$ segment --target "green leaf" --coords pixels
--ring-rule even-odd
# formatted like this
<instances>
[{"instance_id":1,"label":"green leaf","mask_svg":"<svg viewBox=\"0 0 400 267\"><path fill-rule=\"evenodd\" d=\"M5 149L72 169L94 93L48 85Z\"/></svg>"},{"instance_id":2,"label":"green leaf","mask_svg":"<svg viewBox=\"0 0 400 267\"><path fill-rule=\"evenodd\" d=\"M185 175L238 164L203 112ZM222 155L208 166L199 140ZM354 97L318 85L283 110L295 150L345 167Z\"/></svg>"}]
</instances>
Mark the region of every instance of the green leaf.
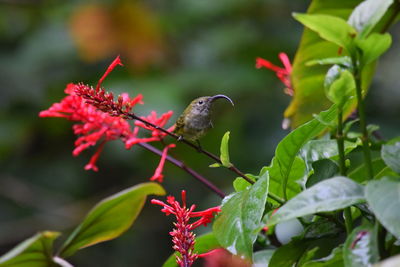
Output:
<instances>
[{"instance_id":1,"label":"green leaf","mask_svg":"<svg viewBox=\"0 0 400 267\"><path fill-rule=\"evenodd\" d=\"M251 186L251 185L248 181L241 177L238 177L234 180L233 185L233 186L236 192L242 191L245 190ZM253 180L254 182L256 181L256 177L250 174L246 174L246 176Z\"/></svg>"},{"instance_id":2,"label":"green leaf","mask_svg":"<svg viewBox=\"0 0 400 267\"><path fill-rule=\"evenodd\" d=\"M220 149L220 154L221 152L220 159L221 161L223 166L229 168L233 165L232 164L230 161L229 154L229 146L228 148L229 141L229 137L230 133L229 131L225 133L222 139Z\"/></svg>"},{"instance_id":3,"label":"green leaf","mask_svg":"<svg viewBox=\"0 0 400 267\"><path fill-rule=\"evenodd\" d=\"M384 15L389 7L393 2L393 0L366 0L357 6L354 10L350 16L348 20L349 24L355 28L359 34L359 39L364 38L372 31L375 26Z\"/></svg>"},{"instance_id":4,"label":"green leaf","mask_svg":"<svg viewBox=\"0 0 400 267\"><path fill-rule=\"evenodd\" d=\"M46 267L54 265L53 256L53 241L61 234L58 232L44 231L46 232L41 232L26 240L21 243L0 258L0 266L9 267Z\"/></svg>"},{"instance_id":5,"label":"green leaf","mask_svg":"<svg viewBox=\"0 0 400 267\"><path fill-rule=\"evenodd\" d=\"M392 41L391 35L387 33L383 34L373 33L370 35L365 39L358 39L357 41L357 45L362 51L362 58L361 56L362 65L366 65L378 59L382 54L388 50L391 45Z\"/></svg>"},{"instance_id":6,"label":"green leaf","mask_svg":"<svg viewBox=\"0 0 400 267\"><path fill-rule=\"evenodd\" d=\"M368 173L365 162L363 164L359 166L353 170L348 174L348 177L357 182L360 183L364 181L368 180ZM382 177L381 174L382 171L387 168L385 163L384 162L381 158L377 158L372 161L373 174L374 173L375 174L374 178L377 178Z\"/></svg>"},{"instance_id":7,"label":"green leaf","mask_svg":"<svg viewBox=\"0 0 400 267\"><path fill-rule=\"evenodd\" d=\"M400 194L400 177L384 177L380 180L375 180L371 181L366 185L365 194L366 199L371 209L374 213L377 218L386 229L398 238L400 238Z\"/></svg>"},{"instance_id":8,"label":"green leaf","mask_svg":"<svg viewBox=\"0 0 400 267\"><path fill-rule=\"evenodd\" d=\"M314 174L313 174L307 179L306 186L308 188L322 181L332 177L338 174L339 172L339 168L337 164L331 160L329 159L323 159L317 161L312 164L312 166L314 170Z\"/></svg>"},{"instance_id":9,"label":"green leaf","mask_svg":"<svg viewBox=\"0 0 400 267\"><path fill-rule=\"evenodd\" d=\"M351 26L342 18L330 15L314 14L293 14L294 18L310 29L318 33L320 37L341 47L343 47L349 52L353 50L353 39L357 33L355 29Z\"/></svg>"},{"instance_id":10,"label":"green leaf","mask_svg":"<svg viewBox=\"0 0 400 267\"><path fill-rule=\"evenodd\" d=\"M252 246L257 237L257 230L259 229L262 216L264 211L267 198L269 181L269 173L265 172L257 181L257 182L247 189L227 196L223 201L222 206L222 211L216 220L213 225L213 232L221 245L233 254L243 256L248 259L252 259Z\"/></svg>"},{"instance_id":11,"label":"green leaf","mask_svg":"<svg viewBox=\"0 0 400 267\"><path fill-rule=\"evenodd\" d=\"M333 249L330 255L326 256L326 257L310 261L302 265L302 267L342 267L344 266L342 248L340 247L336 247L338 248Z\"/></svg>"},{"instance_id":12,"label":"green leaf","mask_svg":"<svg viewBox=\"0 0 400 267\"><path fill-rule=\"evenodd\" d=\"M364 225L354 229L348 237L344 245L343 256L346 267L359 267L370 266L375 263L379 260L379 256L377 238L377 234L373 225Z\"/></svg>"},{"instance_id":13,"label":"green leaf","mask_svg":"<svg viewBox=\"0 0 400 267\"><path fill-rule=\"evenodd\" d=\"M328 238L323 238L312 240L302 239L304 240L294 240L291 242L278 248L273 255L270 261L270 266L296 266L305 260L312 258L317 259L328 257L332 250L336 247L342 242L340 238L336 237L330 237Z\"/></svg>"},{"instance_id":14,"label":"green leaf","mask_svg":"<svg viewBox=\"0 0 400 267\"><path fill-rule=\"evenodd\" d=\"M328 98L329 99L334 103L338 105L341 109L345 103L351 98L354 97L355 93L355 87L356 87L354 78L352 74L347 70L341 70L340 72L340 76L336 79L327 87L326 88L326 94ZM333 68L338 65L336 65L331 68ZM329 74L329 70L327 75L328 76Z\"/></svg>"},{"instance_id":15,"label":"green leaf","mask_svg":"<svg viewBox=\"0 0 400 267\"><path fill-rule=\"evenodd\" d=\"M338 149L336 140L327 140L321 139L323 140L312 140L306 143L301 149L298 155L305 161L308 173L312 168L312 163L324 159L336 159L338 155ZM353 150L359 145L357 142L352 142L346 141L344 142L345 148L345 154L349 153Z\"/></svg>"},{"instance_id":16,"label":"green leaf","mask_svg":"<svg viewBox=\"0 0 400 267\"><path fill-rule=\"evenodd\" d=\"M87 215L80 225L75 229L62 246L60 253L61 257L67 257L72 255L79 249L116 238L126 231L130 227L137 217L143 206L147 196L151 194L158 195L164 195L165 191L159 184L150 182L140 184L124 190L105 199L98 203Z\"/></svg>"},{"instance_id":17,"label":"green leaf","mask_svg":"<svg viewBox=\"0 0 400 267\"><path fill-rule=\"evenodd\" d=\"M291 242L278 248L273 254L270 260L270 266L294 266L307 249L309 244L308 242L297 240L295 240Z\"/></svg>"},{"instance_id":18,"label":"green leaf","mask_svg":"<svg viewBox=\"0 0 400 267\"><path fill-rule=\"evenodd\" d=\"M217 163L212 163L214 164L210 164L209 167L212 168L217 168L223 166L221 164Z\"/></svg>"},{"instance_id":19,"label":"green leaf","mask_svg":"<svg viewBox=\"0 0 400 267\"><path fill-rule=\"evenodd\" d=\"M324 218L320 218L319 220L313 221L313 223L307 226L304 231L304 238L309 239L319 239L323 237L334 236L336 236L342 232L344 230L341 228L339 228L337 224L329 220Z\"/></svg>"},{"instance_id":20,"label":"green leaf","mask_svg":"<svg viewBox=\"0 0 400 267\"><path fill-rule=\"evenodd\" d=\"M196 239L194 247L194 251L196 254L200 254L208 252L214 249L221 248L221 247L218 242L213 233L208 233L197 237L196 238ZM175 252L166 260L162 266L163 267L177 267L178 265L176 262Z\"/></svg>"},{"instance_id":21,"label":"green leaf","mask_svg":"<svg viewBox=\"0 0 400 267\"><path fill-rule=\"evenodd\" d=\"M396 142L387 144L382 146L381 154L382 158L389 167L394 171L398 173L400 173L400 140Z\"/></svg>"},{"instance_id":22,"label":"green leaf","mask_svg":"<svg viewBox=\"0 0 400 267\"><path fill-rule=\"evenodd\" d=\"M308 215L317 213L318 212L324 212L338 210L364 201L364 191L362 186L345 177L339 176L322 181L300 193L300 194L291 199L274 214L268 218L268 216L265 216L264 221L266 221L268 226L271 226L281 222Z\"/></svg>"},{"instance_id":23,"label":"green leaf","mask_svg":"<svg viewBox=\"0 0 400 267\"><path fill-rule=\"evenodd\" d=\"M328 108L332 103L326 98L324 90L324 81L328 66L318 65L311 67L304 65L309 61L323 58L338 57L338 46L322 39L314 32L306 28L303 34L293 62L293 68L291 76L292 83L295 93L290 104L285 111L284 115L290 122L292 128L295 128L312 118L313 114L317 113ZM347 19L354 7L362 1L358 0L348 0L344 1L332 0L313 0L307 12L309 14L324 14L331 15ZM373 76L374 68L374 64L371 64L362 70L362 88L365 94L368 90L369 85ZM351 114L356 106L356 101L352 99L344 111L344 118ZM348 56L347 52L343 50L343 56Z\"/></svg>"},{"instance_id":24,"label":"green leaf","mask_svg":"<svg viewBox=\"0 0 400 267\"><path fill-rule=\"evenodd\" d=\"M302 179L305 173L305 163L301 158L296 156L294 160L290 169L286 183L286 197L289 199L298 194L301 190L301 186L295 181ZM263 172L268 170L270 174L270 183L269 192L279 196L280 197L284 197L283 184L284 179L282 175L280 166L278 165L278 161L276 157L274 157L270 166L265 168L261 170Z\"/></svg>"},{"instance_id":25,"label":"green leaf","mask_svg":"<svg viewBox=\"0 0 400 267\"><path fill-rule=\"evenodd\" d=\"M327 126L323 124L317 119L312 119L314 120L309 121L287 135L278 145L275 152L275 161L271 167L270 171L271 177L275 176L272 174L279 173L280 175L281 187L284 199L287 199L287 194L286 189L291 171L297 155L301 148L311 139L315 137L319 134L326 129ZM337 108L334 104L329 110L321 112L319 115L324 121L335 121L337 112Z\"/></svg>"},{"instance_id":26,"label":"green leaf","mask_svg":"<svg viewBox=\"0 0 400 267\"><path fill-rule=\"evenodd\" d=\"M342 56L340 57L334 57L319 59L314 59L309 61L305 63L306 66L323 65L339 65L346 68L350 68L352 64L351 59L350 57L346 56Z\"/></svg>"},{"instance_id":27,"label":"green leaf","mask_svg":"<svg viewBox=\"0 0 400 267\"><path fill-rule=\"evenodd\" d=\"M272 256L275 251L276 250L271 249L268 249L264 250L258 251L253 254L253 263L252 267L263 267L268 266L269 263Z\"/></svg>"}]
</instances>

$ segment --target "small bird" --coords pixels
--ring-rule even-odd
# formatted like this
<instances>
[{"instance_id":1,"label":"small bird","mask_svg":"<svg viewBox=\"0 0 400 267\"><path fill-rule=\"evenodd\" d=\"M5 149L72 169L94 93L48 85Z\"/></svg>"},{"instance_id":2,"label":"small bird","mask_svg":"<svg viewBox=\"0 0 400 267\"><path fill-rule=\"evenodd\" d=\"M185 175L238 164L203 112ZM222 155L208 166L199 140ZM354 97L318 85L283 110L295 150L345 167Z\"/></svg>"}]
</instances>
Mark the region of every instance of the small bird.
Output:
<instances>
[{"instance_id":1,"label":"small bird","mask_svg":"<svg viewBox=\"0 0 400 267\"><path fill-rule=\"evenodd\" d=\"M214 100L223 98L229 101L233 107L234 103L229 97L219 94L214 96L205 96L197 98L193 100L176 121L175 128L173 132L181 138L184 138L191 141L196 141L206 133L212 127L211 116L211 108Z\"/></svg>"}]
</instances>

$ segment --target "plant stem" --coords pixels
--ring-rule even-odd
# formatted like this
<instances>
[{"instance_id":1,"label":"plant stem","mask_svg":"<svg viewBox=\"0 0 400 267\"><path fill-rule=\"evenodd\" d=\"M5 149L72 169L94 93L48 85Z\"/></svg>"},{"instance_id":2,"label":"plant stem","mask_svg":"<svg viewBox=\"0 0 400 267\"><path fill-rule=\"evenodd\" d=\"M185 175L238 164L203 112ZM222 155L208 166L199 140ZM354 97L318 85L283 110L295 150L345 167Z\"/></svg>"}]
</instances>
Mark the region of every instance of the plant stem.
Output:
<instances>
[{"instance_id":1,"label":"plant stem","mask_svg":"<svg viewBox=\"0 0 400 267\"><path fill-rule=\"evenodd\" d=\"M389 257L389 253L385 248L385 243L387 231L379 222L376 218L375 221L375 229L377 233L378 245L379 254L381 258L381 260L386 258Z\"/></svg>"},{"instance_id":2,"label":"plant stem","mask_svg":"<svg viewBox=\"0 0 400 267\"><path fill-rule=\"evenodd\" d=\"M400 2L398 1L394 1L392 14L390 14L389 18L387 20L381 30L380 33L385 33L395 20L396 19L398 14L400 11Z\"/></svg>"},{"instance_id":3,"label":"plant stem","mask_svg":"<svg viewBox=\"0 0 400 267\"><path fill-rule=\"evenodd\" d=\"M285 200L276 195L272 193L268 192L268 197L274 200L280 204L284 204L285 202Z\"/></svg>"},{"instance_id":4,"label":"plant stem","mask_svg":"<svg viewBox=\"0 0 400 267\"><path fill-rule=\"evenodd\" d=\"M343 114L342 109L343 108L339 107L338 116L338 122L336 138L338 147L339 161L340 174L344 176L346 176L345 156L344 145L343 125Z\"/></svg>"},{"instance_id":5,"label":"plant stem","mask_svg":"<svg viewBox=\"0 0 400 267\"><path fill-rule=\"evenodd\" d=\"M358 105L358 113L360 121L360 126L362 134L361 138L363 146L363 151L368 178L369 180L373 179L373 173L371 155L369 144L369 140L366 121L365 108L364 100L362 94L361 76L361 72L357 63L353 58L354 72L355 82L356 86L356 90Z\"/></svg>"},{"instance_id":6,"label":"plant stem","mask_svg":"<svg viewBox=\"0 0 400 267\"><path fill-rule=\"evenodd\" d=\"M345 156L344 145L343 123L343 114L342 107L338 107L338 122L336 138L338 147L339 161L340 173L342 176L346 176ZM352 220L351 209L350 207L346 207L344 210L344 214L346 231L348 235L350 234L353 228L353 224Z\"/></svg>"},{"instance_id":7,"label":"plant stem","mask_svg":"<svg viewBox=\"0 0 400 267\"><path fill-rule=\"evenodd\" d=\"M174 133L167 130L162 127L160 127L141 118L132 113L126 113L124 115L133 120L137 120L142 122L147 125L162 132L191 147L197 151L201 153L206 155L218 163L222 164L222 163L219 157L206 150L205 151L202 147L195 144L179 136ZM236 166L232 165L232 166L228 168L230 170L246 180L248 182L251 184L254 184L254 181L253 181L237 168Z\"/></svg>"},{"instance_id":8,"label":"plant stem","mask_svg":"<svg viewBox=\"0 0 400 267\"><path fill-rule=\"evenodd\" d=\"M345 225L346 229L347 235L350 235L352 231L353 227L352 215L351 214L351 209L350 207L346 207L344 210Z\"/></svg>"},{"instance_id":9,"label":"plant stem","mask_svg":"<svg viewBox=\"0 0 400 267\"><path fill-rule=\"evenodd\" d=\"M182 169L188 173L203 184L208 188L214 192L223 199L226 195L216 186L204 177L192 169L187 166L181 161L178 160L174 158L169 155L167 155L166 160L177 166ZM147 143L139 143L137 144L148 150L160 156L162 155L162 151L151 145Z\"/></svg>"}]
</instances>

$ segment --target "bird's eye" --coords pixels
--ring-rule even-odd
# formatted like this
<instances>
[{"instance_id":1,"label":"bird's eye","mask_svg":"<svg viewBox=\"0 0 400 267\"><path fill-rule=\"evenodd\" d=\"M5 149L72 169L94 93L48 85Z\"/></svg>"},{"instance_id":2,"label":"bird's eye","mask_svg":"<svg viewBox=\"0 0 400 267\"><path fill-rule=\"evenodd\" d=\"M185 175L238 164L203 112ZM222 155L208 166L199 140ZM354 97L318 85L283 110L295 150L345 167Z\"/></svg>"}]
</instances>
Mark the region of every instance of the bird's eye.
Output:
<instances>
[{"instance_id":1,"label":"bird's eye","mask_svg":"<svg viewBox=\"0 0 400 267\"><path fill-rule=\"evenodd\" d=\"M200 105L204 104L203 103L203 101L201 100L197 103Z\"/></svg>"}]
</instances>

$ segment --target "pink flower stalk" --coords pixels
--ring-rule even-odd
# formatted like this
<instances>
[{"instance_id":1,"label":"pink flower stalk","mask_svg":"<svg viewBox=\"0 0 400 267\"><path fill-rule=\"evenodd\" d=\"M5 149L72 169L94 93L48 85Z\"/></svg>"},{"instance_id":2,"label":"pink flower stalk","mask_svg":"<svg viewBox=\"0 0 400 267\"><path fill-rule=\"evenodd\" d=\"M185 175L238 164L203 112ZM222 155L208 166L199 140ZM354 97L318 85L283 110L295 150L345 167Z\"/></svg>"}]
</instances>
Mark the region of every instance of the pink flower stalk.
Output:
<instances>
[{"instance_id":1,"label":"pink flower stalk","mask_svg":"<svg viewBox=\"0 0 400 267\"><path fill-rule=\"evenodd\" d=\"M163 181L163 177L164 177L162 173L167 155L168 150L169 148L173 148L177 145L173 144L168 144L163 150L161 158L158 166L155 171L154 175L149 179L152 181L157 181L160 183L164 182Z\"/></svg>"},{"instance_id":2,"label":"pink flower stalk","mask_svg":"<svg viewBox=\"0 0 400 267\"><path fill-rule=\"evenodd\" d=\"M264 67L271 70L275 72L277 76L282 82L286 87L284 91L287 95L293 96L294 94L294 90L292 85L290 75L291 77L292 67L290 61L286 53L279 53L279 58L283 64L284 68L276 66L269 61L262 58L257 58L256 61L256 68L260 68Z\"/></svg>"},{"instance_id":3,"label":"pink flower stalk","mask_svg":"<svg viewBox=\"0 0 400 267\"><path fill-rule=\"evenodd\" d=\"M215 207L202 211L196 212L192 211L197 207L193 205L188 209L186 205L186 191L182 190L181 194L182 198L182 205L172 196L167 197L167 204L157 199L152 199L150 203L163 206L162 212L164 212L167 216L171 214L175 215L177 221L174 224L175 228L170 233L173 243L173 249L178 252L176 260L180 267L188 267L192 265L195 260L200 256L194 252L195 235L192 231L201 225L206 225L210 223L215 214L221 211L219 207ZM195 217L201 217L191 224L189 220Z\"/></svg>"},{"instance_id":4,"label":"pink flower stalk","mask_svg":"<svg viewBox=\"0 0 400 267\"><path fill-rule=\"evenodd\" d=\"M143 96L140 94L131 99L126 93L119 96L115 102L112 93L108 93L100 86L107 75L118 65L122 65L118 56L109 67L98 83L96 89L80 83L76 84L71 83L66 86L65 93L68 95L58 103L54 103L50 108L39 113L39 117L60 117L77 122L73 127L74 134L78 136L75 142L74 156L78 156L81 152L98 143L100 143L99 147L84 169L98 171L96 163L106 142L119 139L125 143L126 149L130 149L134 144L160 141L166 134L160 134L158 130L152 129L152 136L143 138L138 136L140 128L148 130L149 128L139 124L132 129L127 120L129 113L136 104L143 104ZM151 121L158 127L164 126L172 115L172 110L161 115L159 119L155 119ZM160 176L164 164L157 169ZM155 112L153 110L149 116L152 117Z\"/></svg>"}]
</instances>

